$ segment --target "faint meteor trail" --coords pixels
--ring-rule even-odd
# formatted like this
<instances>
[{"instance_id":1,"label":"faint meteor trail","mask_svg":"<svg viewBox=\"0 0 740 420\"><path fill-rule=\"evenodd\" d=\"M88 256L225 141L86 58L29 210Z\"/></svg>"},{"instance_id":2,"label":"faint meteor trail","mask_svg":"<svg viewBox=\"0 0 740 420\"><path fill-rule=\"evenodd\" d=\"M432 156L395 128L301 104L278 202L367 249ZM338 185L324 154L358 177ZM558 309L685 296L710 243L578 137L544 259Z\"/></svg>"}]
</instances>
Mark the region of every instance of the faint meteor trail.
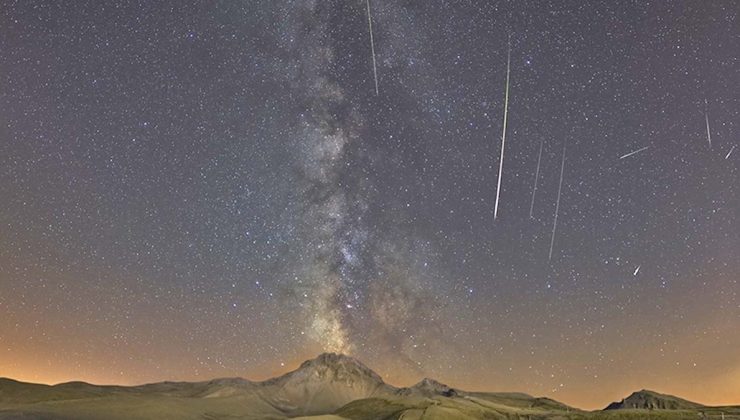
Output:
<instances>
[{"instance_id":1,"label":"faint meteor trail","mask_svg":"<svg viewBox=\"0 0 740 420\"><path fill-rule=\"evenodd\" d=\"M734 150L736 146L737 145L733 145L729 152L727 154L725 158L725 160L728 159Z\"/></svg>"},{"instance_id":2,"label":"faint meteor trail","mask_svg":"<svg viewBox=\"0 0 740 420\"><path fill-rule=\"evenodd\" d=\"M500 162L498 176L498 181L494 211L494 220L496 220L498 210L501 186L503 165L506 133L508 112L509 85L510 79L510 68L511 46L511 41L509 36L508 52L507 55L507 70L506 77L505 98L503 122L502 142L501 145Z\"/></svg>"},{"instance_id":3,"label":"faint meteor trail","mask_svg":"<svg viewBox=\"0 0 740 420\"><path fill-rule=\"evenodd\" d=\"M537 165L532 195L530 211L530 218L533 218L533 209L535 200L535 196L537 188L537 184L540 170L540 166L542 153L544 141L544 138L541 142L539 150Z\"/></svg>"},{"instance_id":4,"label":"faint meteor trail","mask_svg":"<svg viewBox=\"0 0 740 420\"><path fill-rule=\"evenodd\" d=\"M372 57L373 67L374 80L375 84L375 90L376 96L379 94L378 81L376 60L374 44L374 38L373 33L371 13L370 6L370 0L365 1L367 5L368 27L369 25L370 40Z\"/></svg>"},{"instance_id":5,"label":"faint meteor trail","mask_svg":"<svg viewBox=\"0 0 740 420\"><path fill-rule=\"evenodd\" d=\"M553 251L555 237L558 217L559 211L559 207L561 196L562 187L564 171L565 157L566 146L566 142L564 140L563 148L563 152L561 166L560 178L557 199L556 204L556 208L551 239L551 244L550 249L549 256L548 260L551 260Z\"/></svg>"},{"instance_id":6,"label":"faint meteor trail","mask_svg":"<svg viewBox=\"0 0 740 420\"><path fill-rule=\"evenodd\" d=\"M638 274L641 267L641 265L638 265L634 271L633 276L636 276Z\"/></svg>"},{"instance_id":7,"label":"faint meteor trail","mask_svg":"<svg viewBox=\"0 0 740 420\"><path fill-rule=\"evenodd\" d=\"M711 137L710 127L708 115L708 105L706 97L705 100L705 118L706 124L707 138L709 145L710 149L712 148L712 144Z\"/></svg>"},{"instance_id":8,"label":"faint meteor trail","mask_svg":"<svg viewBox=\"0 0 740 420\"><path fill-rule=\"evenodd\" d=\"M619 159L623 159L629 157L645 150L649 148L651 146L646 146L644 147L639 149L631 152L620 157Z\"/></svg>"}]
</instances>

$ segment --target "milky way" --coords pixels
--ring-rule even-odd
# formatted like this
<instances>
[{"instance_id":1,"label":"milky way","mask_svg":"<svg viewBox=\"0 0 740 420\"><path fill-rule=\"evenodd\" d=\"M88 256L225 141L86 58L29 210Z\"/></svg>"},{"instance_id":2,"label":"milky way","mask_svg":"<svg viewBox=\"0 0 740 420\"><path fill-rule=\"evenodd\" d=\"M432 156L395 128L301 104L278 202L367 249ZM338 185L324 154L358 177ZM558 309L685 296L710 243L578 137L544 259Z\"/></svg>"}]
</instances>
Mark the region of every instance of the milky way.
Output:
<instances>
[{"instance_id":1,"label":"milky way","mask_svg":"<svg viewBox=\"0 0 740 420\"><path fill-rule=\"evenodd\" d=\"M74 380L122 384L235 376L257 379L282 373L322 351L349 352L394 384L406 385L426 375L460 388L529 392L585 407L598 407L638 389L650 388L709 403L736 403L740 382L740 317L739 152L740 89L738 4L735 0L659 2L433 1L268 1L58 2L4 0L0 8L0 376L47 383ZM506 131L503 126L507 61L511 73ZM506 147L501 177L501 134L506 133Z\"/></svg>"},{"instance_id":2,"label":"milky way","mask_svg":"<svg viewBox=\"0 0 740 420\"><path fill-rule=\"evenodd\" d=\"M295 160L300 176L296 228L302 245L296 256L293 278L286 281L291 300L286 303L298 305L304 313L305 333L329 351L353 353L360 348L371 347L392 353L416 368L421 363L412 361L406 351L410 329L424 335L420 321L433 322L436 302L432 293L422 293L422 285L407 256L416 251L408 248L417 239L411 235L395 236L388 234L408 222L401 213L386 218L376 209L378 190L373 172L386 170L387 161L395 158L371 143L379 141L371 135L365 114L374 111L375 103L361 105L347 95L357 95L336 75L339 59L336 45L342 42L331 30L330 23L348 13L358 15L359 9L351 7L344 9L320 3L290 5L284 24L292 31L284 46L296 71L288 76L296 96L296 121L291 134L295 140ZM422 299L431 310L419 308Z\"/></svg>"}]
</instances>

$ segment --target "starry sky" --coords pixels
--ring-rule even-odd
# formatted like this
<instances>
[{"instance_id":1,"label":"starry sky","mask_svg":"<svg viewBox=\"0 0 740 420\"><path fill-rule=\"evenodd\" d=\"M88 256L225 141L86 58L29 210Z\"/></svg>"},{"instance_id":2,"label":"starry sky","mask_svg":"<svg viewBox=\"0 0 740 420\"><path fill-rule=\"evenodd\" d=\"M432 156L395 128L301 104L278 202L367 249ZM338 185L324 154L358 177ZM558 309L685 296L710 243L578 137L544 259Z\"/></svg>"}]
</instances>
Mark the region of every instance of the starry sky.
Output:
<instances>
[{"instance_id":1,"label":"starry sky","mask_svg":"<svg viewBox=\"0 0 740 420\"><path fill-rule=\"evenodd\" d=\"M374 0L370 2L378 82L376 96L366 1L327 0L45 2L1 0L0 5L0 376L46 383L74 380L123 384L235 376L262 379L285 372L324 350L355 355L394 385L409 385L426 376L468 390L523 391L587 408L601 407L638 389L649 388L712 404L740 403L740 154L740 3L734 1L594 1ZM501 187L498 191L507 61L511 52L507 131ZM554 236L553 232L561 170L563 177ZM497 218L493 217L497 189L500 197Z\"/></svg>"}]
</instances>

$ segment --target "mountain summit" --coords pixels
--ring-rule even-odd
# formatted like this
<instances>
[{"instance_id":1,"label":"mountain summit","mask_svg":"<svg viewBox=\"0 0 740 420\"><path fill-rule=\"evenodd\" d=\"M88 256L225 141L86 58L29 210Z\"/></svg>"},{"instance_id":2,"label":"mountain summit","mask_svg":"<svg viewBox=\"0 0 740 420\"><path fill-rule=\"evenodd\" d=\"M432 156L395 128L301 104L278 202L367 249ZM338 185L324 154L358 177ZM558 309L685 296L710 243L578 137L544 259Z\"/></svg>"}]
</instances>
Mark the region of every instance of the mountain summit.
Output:
<instances>
[{"instance_id":1,"label":"mountain summit","mask_svg":"<svg viewBox=\"0 0 740 420\"><path fill-rule=\"evenodd\" d=\"M315 376L324 380L332 380L346 382L351 384L357 381L371 381L382 385L383 381L379 375L362 363L356 359L346 355L333 353L324 353L313 359L303 362L297 370L287 375L296 375L302 371L304 375Z\"/></svg>"}]
</instances>

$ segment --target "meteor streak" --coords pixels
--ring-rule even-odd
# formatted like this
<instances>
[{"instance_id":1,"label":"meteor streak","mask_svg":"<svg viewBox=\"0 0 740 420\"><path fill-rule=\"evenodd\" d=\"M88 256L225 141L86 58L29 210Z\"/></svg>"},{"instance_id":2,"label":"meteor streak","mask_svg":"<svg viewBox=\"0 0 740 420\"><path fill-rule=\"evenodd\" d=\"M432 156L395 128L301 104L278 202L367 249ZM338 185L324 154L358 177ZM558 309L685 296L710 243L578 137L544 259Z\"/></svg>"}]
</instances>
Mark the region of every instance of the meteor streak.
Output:
<instances>
[{"instance_id":1,"label":"meteor streak","mask_svg":"<svg viewBox=\"0 0 740 420\"><path fill-rule=\"evenodd\" d=\"M505 98L503 122L503 128L499 168L498 177L498 181L494 211L494 221L497 217L501 186L503 165L505 144L506 131L507 125L508 107L510 72L511 42L510 36L509 39L507 58L507 70L506 77Z\"/></svg>"},{"instance_id":2,"label":"meteor streak","mask_svg":"<svg viewBox=\"0 0 740 420\"><path fill-rule=\"evenodd\" d=\"M705 99L705 119L706 123L707 139L709 144L710 150L712 146L712 145L710 128L708 114L708 105L706 97Z\"/></svg>"},{"instance_id":3,"label":"meteor streak","mask_svg":"<svg viewBox=\"0 0 740 420\"><path fill-rule=\"evenodd\" d=\"M638 273L641 267L641 265L638 265L634 271L633 276L636 276Z\"/></svg>"},{"instance_id":4,"label":"meteor streak","mask_svg":"<svg viewBox=\"0 0 740 420\"><path fill-rule=\"evenodd\" d=\"M533 189L532 196L530 211L530 218L533 218L533 209L535 200L535 196L537 188L538 177L539 177L541 159L543 147L544 139L541 142L541 143L539 151L537 164L536 173L534 181L534 185Z\"/></svg>"},{"instance_id":5,"label":"meteor streak","mask_svg":"<svg viewBox=\"0 0 740 420\"><path fill-rule=\"evenodd\" d=\"M734 150L736 146L737 145L733 145L729 152L727 154L725 158L726 159L728 159Z\"/></svg>"},{"instance_id":6,"label":"meteor streak","mask_svg":"<svg viewBox=\"0 0 740 420\"><path fill-rule=\"evenodd\" d=\"M551 260L553 251L555 237L558 217L559 211L559 206L561 197L564 169L565 159L566 143L564 140L563 147L563 153L562 157L560 178L557 199L556 204L556 208L551 239L551 243L549 255L549 260Z\"/></svg>"},{"instance_id":7,"label":"meteor streak","mask_svg":"<svg viewBox=\"0 0 740 420\"><path fill-rule=\"evenodd\" d=\"M649 148L651 146L646 146L644 147L639 149L631 152L620 157L619 159L623 159L638 153L645 150Z\"/></svg>"},{"instance_id":8,"label":"meteor streak","mask_svg":"<svg viewBox=\"0 0 740 420\"><path fill-rule=\"evenodd\" d=\"M376 57L375 53L373 32L370 5L370 0L365 1L367 5L368 27L369 25L370 40L372 57L373 67L374 80L375 84L375 89L376 97L379 93L378 84L377 68L376 63Z\"/></svg>"}]
</instances>

